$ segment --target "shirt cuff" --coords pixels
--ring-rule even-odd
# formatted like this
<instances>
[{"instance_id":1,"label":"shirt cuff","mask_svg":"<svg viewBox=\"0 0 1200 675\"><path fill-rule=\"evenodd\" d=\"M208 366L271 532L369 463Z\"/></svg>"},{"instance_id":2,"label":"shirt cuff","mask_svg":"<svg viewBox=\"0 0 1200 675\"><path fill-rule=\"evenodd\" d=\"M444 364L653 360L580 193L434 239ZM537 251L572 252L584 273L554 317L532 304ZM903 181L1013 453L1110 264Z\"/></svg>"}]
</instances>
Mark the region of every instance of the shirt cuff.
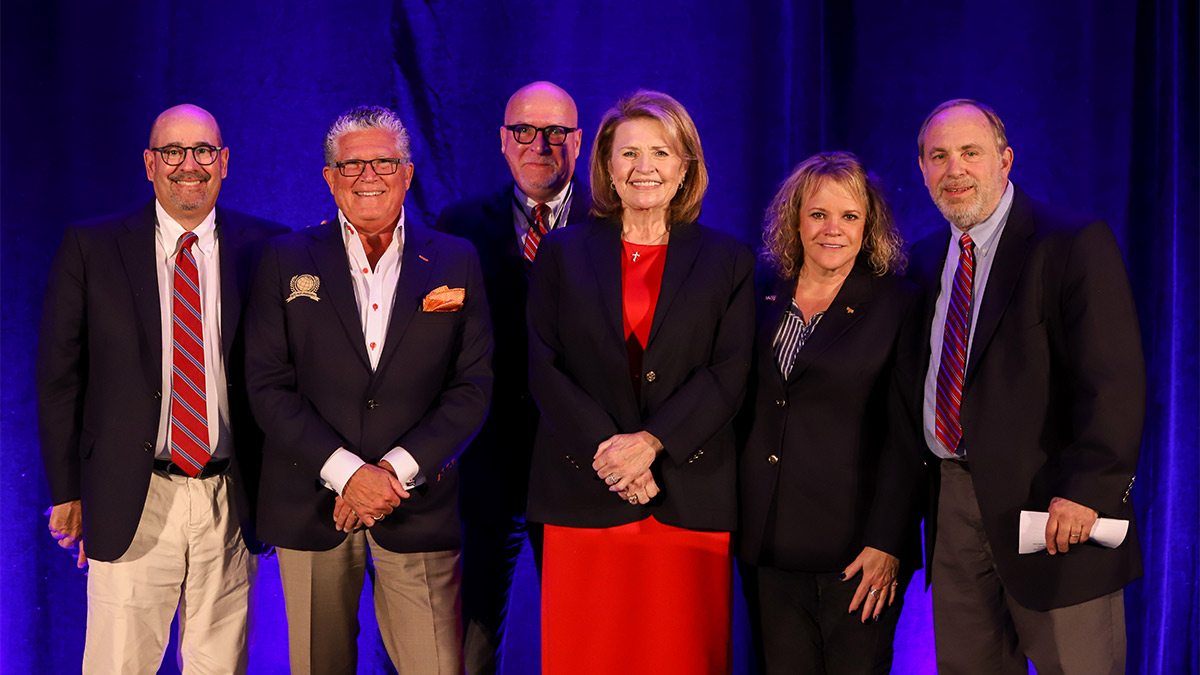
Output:
<instances>
[{"instance_id":1,"label":"shirt cuff","mask_svg":"<svg viewBox=\"0 0 1200 675\"><path fill-rule=\"evenodd\" d=\"M381 459L388 461L395 471L397 477L406 490L416 487L424 483L425 479L421 472L418 464L408 451L400 447L395 447Z\"/></svg>"},{"instance_id":2,"label":"shirt cuff","mask_svg":"<svg viewBox=\"0 0 1200 675\"><path fill-rule=\"evenodd\" d=\"M346 483L351 477L365 463L360 457L340 446L326 461L321 468L320 476L326 487L333 490L340 495Z\"/></svg>"}]
</instances>

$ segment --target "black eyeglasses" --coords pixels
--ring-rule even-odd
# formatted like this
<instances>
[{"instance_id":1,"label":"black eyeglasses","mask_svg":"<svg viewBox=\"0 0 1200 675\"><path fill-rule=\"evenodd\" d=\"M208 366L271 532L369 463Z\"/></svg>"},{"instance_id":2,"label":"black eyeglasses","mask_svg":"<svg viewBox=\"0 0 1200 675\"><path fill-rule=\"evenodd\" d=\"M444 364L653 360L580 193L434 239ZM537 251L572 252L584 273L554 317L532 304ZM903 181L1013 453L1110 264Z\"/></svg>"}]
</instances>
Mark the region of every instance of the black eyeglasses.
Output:
<instances>
[{"instance_id":1,"label":"black eyeglasses","mask_svg":"<svg viewBox=\"0 0 1200 675\"><path fill-rule=\"evenodd\" d=\"M540 128L527 124L504 125L512 134L515 141L520 144L529 144L533 142L540 131L548 145L557 146L562 145L569 134L577 130L577 128L558 125L552 125Z\"/></svg>"},{"instance_id":2,"label":"black eyeglasses","mask_svg":"<svg viewBox=\"0 0 1200 675\"><path fill-rule=\"evenodd\" d=\"M204 144L190 147L184 147L177 145L171 145L150 149L159 153L165 163L171 166L181 165L186 159L187 152L191 151L195 162L200 165L212 165L218 157L221 150L228 146L213 146Z\"/></svg>"},{"instance_id":3,"label":"black eyeglasses","mask_svg":"<svg viewBox=\"0 0 1200 675\"><path fill-rule=\"evenodd\" d=\"M336 162L334 165L344 177L357 177L364 173L366 165L370 164L376 175L388 175L396 173L399 165L407 164L408 160L396 158L378 158L373 160L364 160L354 159Z\"/></svg>"}]
</instances>

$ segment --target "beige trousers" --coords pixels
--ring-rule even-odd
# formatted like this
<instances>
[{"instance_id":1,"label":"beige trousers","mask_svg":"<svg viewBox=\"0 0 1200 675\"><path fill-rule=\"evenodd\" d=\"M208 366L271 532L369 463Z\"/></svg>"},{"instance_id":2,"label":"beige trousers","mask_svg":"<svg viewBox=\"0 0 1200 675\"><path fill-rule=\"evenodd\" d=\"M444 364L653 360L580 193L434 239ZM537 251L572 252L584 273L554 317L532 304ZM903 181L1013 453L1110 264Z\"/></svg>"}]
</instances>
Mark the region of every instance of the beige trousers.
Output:
<instances>
[{"instance_id":1,"label":"beige trousers","mask_svg":"<svg viewBox=\"0 0 1200 675\"><path fill-rule=\"evenodd\" d=\"M176 658L183 675L246 673L250 594L258 559L249 553L241 536L229 475L197 479L154 472L151 477L146 503L134 538L128 550L112 563L89 560L87 627L82 671L86 674L156 673L163 659L173 615L179 610L179 649Z\"/></svg>"},{"instance_id":2,"label":"beige trousers","mask_svg":"<svg viewBox=\"0 0 1200 675\"><path fill-rule=\"evenodd\" d=\"M411 553L394 553L379 546L365 529L350 534L341 545L328 551L305 551L277 548L288 626L290 664L293 675L309 674L324 675L343 673L353 675L357 668L358 603L369 559L374 568L374 600L376 615L384 645L396 670L405 675L458 675L463 672L460 597L461 575L459 550Z\"/></svg>"}]
</instances>

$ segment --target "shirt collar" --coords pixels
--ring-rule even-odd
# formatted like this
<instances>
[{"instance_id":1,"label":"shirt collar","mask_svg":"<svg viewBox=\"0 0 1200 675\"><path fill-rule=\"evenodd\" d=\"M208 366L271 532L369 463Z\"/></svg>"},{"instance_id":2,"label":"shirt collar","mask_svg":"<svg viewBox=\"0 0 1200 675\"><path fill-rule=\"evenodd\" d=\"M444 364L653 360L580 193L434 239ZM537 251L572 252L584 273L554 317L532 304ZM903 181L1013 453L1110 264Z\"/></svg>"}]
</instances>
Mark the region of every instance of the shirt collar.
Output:
<instances>
[{"instance_id":1,"label":"shirt collar","mask_svg":"<svg viewBox=\"0 0 1200 675\"><path fill-rule=\"evenodd\" d=\"M170 255L175 255L179 240L188 230L169 215L156 198L155 202L157 226L161 235L164 247ZM215 223L215 207L207 215L201 223L191 230L197 237L197 242L193 245L193 249L198 248L205 257L211 255L216 242Z\"/></svg>"},{"instance_id":2,"label":"shirt collar","mask_svg":"<svg viewBox=\"0 0 1200 675\"><path fill-rule=\"evenodd\" d=\"M1009 181L997 207L987 219L971 228L969 233L975 246L975 251L980 255L987 256L997 241L1010 212L1014 193L1014 185ZM958 241L961 237L961 233L958 229L954 228L955 235L952 239L952 245L957 252Z\"/></svg>"},{"instance_id":3,"label":"shirt collar","mask_svg":"<svg viewBox=\"0 0 1200 675\"><path fill-rule=\"evenodd\" d=\"M565 204L572 191L573 181L568 181L564 188L551 199L544 203L551 209L551 224L559 222ZM515 202L530 220L533 216L533 210L540 202L529 197L514 183L514 192Z\"/></svg>"}]
</instances>

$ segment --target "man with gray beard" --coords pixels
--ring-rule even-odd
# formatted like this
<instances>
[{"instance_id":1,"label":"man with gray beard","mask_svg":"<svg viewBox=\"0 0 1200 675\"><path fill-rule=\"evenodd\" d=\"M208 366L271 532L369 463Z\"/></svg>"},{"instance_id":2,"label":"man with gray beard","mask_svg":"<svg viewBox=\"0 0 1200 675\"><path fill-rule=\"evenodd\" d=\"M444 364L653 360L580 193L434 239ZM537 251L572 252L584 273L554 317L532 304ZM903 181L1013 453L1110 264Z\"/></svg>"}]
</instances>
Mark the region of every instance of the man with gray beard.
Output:
<instances>
[{"instance_id":1,"label":"man with gray beard","mask_svg":"<svg viewBox=\"0 0 1200 675\"><path fill-rule=\"evenodd\" d=\"M940 673L1026 673L1028 658L1039 672L1122 673L1126 657L1122 588L1142 571L1130 492L1140 447L1145 392L1144 369L1136 312L1118 246L1107 224L1030 199L1008 180L1015 156L999 116L990 107L965 98L939 104L927 117L918 135L919 165L931 197L950 225L914 245L910 275L926 292L909 332L911 357L896 366L907 395L906 410L935 488L926 524L927 569L932 581L938 668ZM1018 555L1018 535L1022 510L1046 513L1045 552ZM1130 521L1122 544L1108 549L1088 540L1099 516Z\"/></svg>"},{"instance_id":2,"label":"man with gray beard","mask_svg":"<svg viewBox=\"0 0 1200 675\"><path fill-rule=\"evenodd\" d=\"M211 113L186 103L166 110L155 121L142 159L156 197L136 212L67 227L47 287L37 363L38 410L42 453L53 506L48 527L64 549L78 544L78 566L89 565L87 625L82 669L84 673L155 672L164 656L173 616L179 612L179 664L184 672L241 673L247 670L248 600L257 565L251 506L257 485L261 437L249 411L242 374L242 322L248 285L266 240L287 228L215 205L231 154Z\"/></svg>"}]
</instances>

